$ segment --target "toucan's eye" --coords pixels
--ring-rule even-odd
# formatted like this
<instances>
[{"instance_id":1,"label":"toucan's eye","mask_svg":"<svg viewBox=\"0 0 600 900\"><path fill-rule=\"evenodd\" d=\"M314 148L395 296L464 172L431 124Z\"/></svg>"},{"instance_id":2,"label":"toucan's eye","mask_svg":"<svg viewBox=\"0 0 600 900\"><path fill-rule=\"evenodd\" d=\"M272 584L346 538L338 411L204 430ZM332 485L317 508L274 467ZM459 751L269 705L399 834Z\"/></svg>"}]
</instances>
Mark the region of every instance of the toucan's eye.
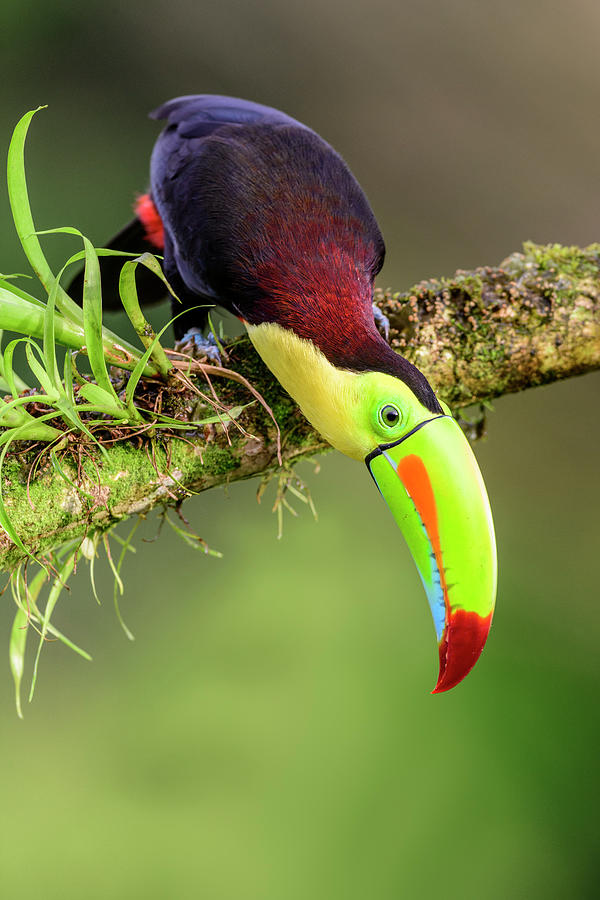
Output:
<instances>
[{"instance_id":1,"label":"toucan's eye","mask_svg":"<svg viewBox=\"0 0 600 900\"><path fill-rule=\"evenodd\" d=\"M379 420L382 425L387 428L393 428L399 424L402 419L402 415L399 409L394 404L385 404L379 411Z\"/></svg>"}]
</instances>

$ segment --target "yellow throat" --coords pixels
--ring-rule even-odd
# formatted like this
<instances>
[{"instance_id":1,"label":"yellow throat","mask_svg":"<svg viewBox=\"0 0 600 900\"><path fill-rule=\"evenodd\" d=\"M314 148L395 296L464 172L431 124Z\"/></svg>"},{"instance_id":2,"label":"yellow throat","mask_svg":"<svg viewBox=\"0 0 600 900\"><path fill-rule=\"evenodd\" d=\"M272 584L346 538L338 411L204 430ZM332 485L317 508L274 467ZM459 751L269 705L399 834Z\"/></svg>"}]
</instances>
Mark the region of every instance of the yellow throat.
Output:
<instances>
[{"instance_id":1,"label":"yellow throat","mask_svg":"<svg viewBox=\"0 0 600 900\"><path fill-rule=\"evenodd\" d=\"M364 405L365 375L334 367L311 341L298 337L290 330L273 323L264 323L257 326L245 323L250 338L256 350L284 388L298 403L304 415L331 445L350 457L362 460L371 448L372 441L361 426L361 412Z\"/></svg>"},{"instance_id":2,"label":"yellow throat","mask_svg":"<svg viewBox=\"0 0 600 900\"><path fill-rule=\"evenodd\" d=\"M376 369L358 372L333 366L312 341L299 337L292 331L273 323L265 323L255 326L246 323L249 336L259 354L281 384L297 402L305 416L332 446L354 459L362 460L378 446L389 444L402 438L419 425L436 416L451 413L444 404L436 410L424 406L406 382L401 378ZM391 411L394 417L391 422L386 417Z\"/></svg>"}]
</instances>

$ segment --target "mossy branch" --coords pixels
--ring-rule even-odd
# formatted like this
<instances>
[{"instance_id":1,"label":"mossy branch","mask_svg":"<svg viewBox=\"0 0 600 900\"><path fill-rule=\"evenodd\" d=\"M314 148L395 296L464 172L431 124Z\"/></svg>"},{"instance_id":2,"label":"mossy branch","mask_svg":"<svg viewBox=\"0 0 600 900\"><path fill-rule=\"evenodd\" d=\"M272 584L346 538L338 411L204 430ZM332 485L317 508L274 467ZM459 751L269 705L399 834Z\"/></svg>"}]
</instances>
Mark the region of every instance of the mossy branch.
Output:
<instances>
[{"instance_id":1,"label":"mossy branch","mask_svg":"<svg viewBox=\"0 0 600 900\"><path fill-rule=\"evenodd\" d=\"M453 409L600 368L600 244L585 249L525 244L523 252L513 254L498 267L457 272L452 278L421 282L406 293L376 292L376 300L390 321L392 346L417 365ZM32 465L41 449L22 444L8 452L2 470L2 490L5 506L18 535L31 553L41 556L64 542L102 532L121 519L150 511L155 505L178 504L190 494L278 469L276 429L266 410L255 401L240 416L241 431L231 422L226 431L221 426L203 425L195 435L123 440L106 446L105 456L92 444L73 443L60 451L60 473L54 460L42 454L32 475ZM281 429L283 466L328 448L256 355L247 339L230 344L228 365L249 380L269 404ZM229 406L241 406L253 399L244 386L233 381L219 380L219 398ZM7 534L0 532L0 568L11 569L25 557Z\"/></svg>"}]
</instances>

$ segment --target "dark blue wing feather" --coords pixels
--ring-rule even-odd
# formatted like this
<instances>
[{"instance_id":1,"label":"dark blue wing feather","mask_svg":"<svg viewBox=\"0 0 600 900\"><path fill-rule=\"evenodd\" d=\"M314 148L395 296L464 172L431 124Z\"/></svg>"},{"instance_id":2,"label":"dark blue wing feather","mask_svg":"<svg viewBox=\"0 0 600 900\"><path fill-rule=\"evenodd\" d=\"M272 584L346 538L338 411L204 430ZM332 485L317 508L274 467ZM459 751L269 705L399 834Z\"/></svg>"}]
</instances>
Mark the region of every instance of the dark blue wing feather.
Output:
<instances>
[{"instance_id":1,"label":"dark blue wing feather","mask_svg":"<svg viewBox=\"0 0 600 900\"><path fill-rule=\"evenodd\" d=\"M285 124L305 128L306 126L279 110L251 101L219 95L189 95L172 99L150 113L150 119L167 119L169 125L176 125L178 134L184 138L204 137L223 125L276 124Z\"/></svg>"}]
</instances>

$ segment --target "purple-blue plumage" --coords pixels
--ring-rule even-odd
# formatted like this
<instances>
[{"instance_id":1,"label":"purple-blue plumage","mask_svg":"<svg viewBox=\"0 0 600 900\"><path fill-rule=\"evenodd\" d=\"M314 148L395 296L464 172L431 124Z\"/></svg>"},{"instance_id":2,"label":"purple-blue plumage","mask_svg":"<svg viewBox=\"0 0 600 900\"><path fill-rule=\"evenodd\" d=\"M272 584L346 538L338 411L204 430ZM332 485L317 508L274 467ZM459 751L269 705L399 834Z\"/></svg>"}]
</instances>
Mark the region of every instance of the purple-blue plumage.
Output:
<instances>
[{"instance_id":1,"label":"purple-blue plumage","mask_svg":"<svg viewBox=\"0 0 600 900\"><path fill-rule=\"evenodd\" d=\"M161 120L167 118L169 125L177 125L177 131L180 136L186 138L203 137L222 124L283 124L295 126L309 130L306 126L279 110L255 102L222 95L186 95L168 101L150 113L150 118Z\"/></svg>"},{"instance_id":2,"label":"purple-blue plumage","mask_svg":"<svg viewBox=\"0 0 600 900\"><path fill-rule=\"evenodd\" d=\"M384 260L384 243L377 223L362 189L339 154L315 132L281 112L259 104L222 96L200 95L173 99L151 114L153 118L166 119L168 124L157 140L151 160L151 193L165 228L165 272L188 307L205 300L218 303L252 324L274 322L313 342L334 365L358 371L377 370L401 377L431 411L441 411L428 382L414 366L392 351L375 327L372 309L373 281ZM178 320L179 333L202 322L202 311L191 312Z\"/></svg>"},{"instance_id":3,"label":"purple-blue plumage","mask_svg":"<svg viewBox=\"0 0 600 900\"><path fill-rule=\"evenodd\" d=\"M247 101L203 95L172 100L151 114L169 122L157 141L151 159L151 193L166 230L165 258L171 260L190 292L216 300L252 323L267 319L266 302L269 298L261 277L266 267L281 266L282 284L291 267L305 282L316 263L336 279L335 263L323 257L322 239L331 236L346 246L370 282L382 264L384 245L377 224L362 190L339 155L314 132L279 111ZM370 308L371 299L369 290L355 301Z\"/></svg>"}]
</instances>

